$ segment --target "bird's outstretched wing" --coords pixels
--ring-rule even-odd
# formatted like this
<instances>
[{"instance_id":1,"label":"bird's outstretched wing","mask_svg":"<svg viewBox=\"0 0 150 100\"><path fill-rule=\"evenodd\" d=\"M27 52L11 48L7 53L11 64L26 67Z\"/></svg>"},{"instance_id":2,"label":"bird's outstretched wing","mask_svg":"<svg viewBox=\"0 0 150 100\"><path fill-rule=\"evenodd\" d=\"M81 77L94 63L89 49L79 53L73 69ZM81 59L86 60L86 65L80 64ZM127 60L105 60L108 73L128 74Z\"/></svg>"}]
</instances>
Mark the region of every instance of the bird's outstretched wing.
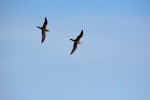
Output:
<instances>
[{"instance_id":1,"label":"bird's outstretched wing","mask_svg":"<svg viewBox=\"0 0 150 100\"><path fill-rule=\"evenodd\" d=\"M70 54L70 55L74 53L77 47L77 45L78 44L74 43L73 48Z\"/></svg>"},{"instance_id":2,"label":"bird's outstretched wing","mask_svg":"<svg viewBox=\"0 0 150 100\"><path fill-rule=\"evenodd\" d=\"M44 41L46 36L45 31L42 30L42 42L41 40L42 44Z\"/></svg>"},{"instance_id":3,"label":"bird's outstretched wing","mask_svg":"<svg viewBox=\"0 0 150 100\"><path fill-rule=\"evenodd\" d=\"M79 41L80 39L83 35L83 29L76 39L76 41Z\"/></svg>"},{"instance_id":4,"label":"bird's outstretched wing","mask_svg":"<svg viewBox=\"0 0 150 100\"><path fill-rule=\"evenodd\" d=\"M46 18L45 16L45 20L43 25L43 29L46 29L46 27L48 23Z\"/></svg>"}]
</instances>

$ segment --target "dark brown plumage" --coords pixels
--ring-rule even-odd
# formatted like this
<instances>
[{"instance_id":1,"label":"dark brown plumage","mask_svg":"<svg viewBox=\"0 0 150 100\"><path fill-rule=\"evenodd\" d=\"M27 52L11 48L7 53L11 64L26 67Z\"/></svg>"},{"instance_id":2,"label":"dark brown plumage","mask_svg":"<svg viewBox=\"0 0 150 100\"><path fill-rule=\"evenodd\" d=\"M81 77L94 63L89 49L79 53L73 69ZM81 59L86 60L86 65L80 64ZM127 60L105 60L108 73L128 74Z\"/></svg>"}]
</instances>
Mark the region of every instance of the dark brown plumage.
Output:
<instances>
[{"instance_id":1,"label":"dark brown plumage","mask_svg":"<svg viewBox=\"0 0 150 100\"><path fill-rule=\"evenodd\" d=\"M43 43L45 39L46 35L47 34L45 33L50 31L46 29L46 27L48 23L46 18L45 16L45 20L42 27L36 26L41 29L42 33L42 41L41 42Z\"/></svg>"},{"instance_id":2,"label":"dark brown plumage","mask_svg":"<svg viewBox=\"0 0 150 100\"><path fill-rule=\"evenodd\" d=\"M69 39L74 42L72 51L71 51L70 55L74 53L77 48L77 45L81 43L80 40L80 39L83 35L83 29L80 34L80 36L79 34L75 40L73 39Z\"/></svg>"}]
</instances>

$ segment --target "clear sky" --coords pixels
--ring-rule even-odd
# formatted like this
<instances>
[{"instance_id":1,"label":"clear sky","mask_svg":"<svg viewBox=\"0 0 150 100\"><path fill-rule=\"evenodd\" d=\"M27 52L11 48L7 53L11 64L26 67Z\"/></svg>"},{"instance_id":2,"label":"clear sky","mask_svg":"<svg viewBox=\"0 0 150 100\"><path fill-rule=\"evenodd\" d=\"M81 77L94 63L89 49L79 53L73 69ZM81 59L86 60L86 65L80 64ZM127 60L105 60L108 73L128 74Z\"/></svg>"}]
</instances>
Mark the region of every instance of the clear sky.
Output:
<instances>
[{"instance_id":1,"label":"clear sky","mask_svg":"<svg viewBox=\"0 0 150 100\"><path fill-rule=\"evenodd\" d=\"M150 0L1 0L0 3L0 74L0 100L150 100ZM84 36L80 39L83 45L79 45L76 51L73 55L69 55L73 46L73 42L68 39L75 38L80 33L83 28L84 32ZM47 17L48 23L47 28L51 31L46 34L47 36L43 44L41 42L41 31L35 26L42 26L45 17Z\"/></svg>"}]
</instances>

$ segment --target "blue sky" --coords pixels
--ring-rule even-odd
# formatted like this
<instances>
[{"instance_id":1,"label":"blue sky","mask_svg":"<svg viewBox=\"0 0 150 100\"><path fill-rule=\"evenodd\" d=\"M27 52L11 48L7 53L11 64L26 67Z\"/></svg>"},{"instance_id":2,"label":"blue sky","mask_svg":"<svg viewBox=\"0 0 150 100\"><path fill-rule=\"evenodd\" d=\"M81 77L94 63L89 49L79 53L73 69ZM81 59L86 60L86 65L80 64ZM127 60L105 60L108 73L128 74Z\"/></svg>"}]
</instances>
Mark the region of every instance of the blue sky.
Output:
<instances>
[{"instance_id":1,"label":"blue sky","mask_svg":"<svg viewBox=\"0 0 150 100\"><path fill-rule=\"evenodd\" d=\"M26 0L22 1L18 0L0 0L0 35L1 33L0 41L0 89L0 100L149 100L150 98L150 23L150 0L93 0L89 1L85 0L44 0L40 1L34 0ZM83 45L79 45L76 51L73 55L69 55L71 51L73 43L68 39L75 38L83 28L84 32L84 36L81 39ZM41 31L36 26L42 26L45 16L48 20L47 28L51 31L45 35L47 36L43 44L41 42Z\"/></svg>"}]
</instances>

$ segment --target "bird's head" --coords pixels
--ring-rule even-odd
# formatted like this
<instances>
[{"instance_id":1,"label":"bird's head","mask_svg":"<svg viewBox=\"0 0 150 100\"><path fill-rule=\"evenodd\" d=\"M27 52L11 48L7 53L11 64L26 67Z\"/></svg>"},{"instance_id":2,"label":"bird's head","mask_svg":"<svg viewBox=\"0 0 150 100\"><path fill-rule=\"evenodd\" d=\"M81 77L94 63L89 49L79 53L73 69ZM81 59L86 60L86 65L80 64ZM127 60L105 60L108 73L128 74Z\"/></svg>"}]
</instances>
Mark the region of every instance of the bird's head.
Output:
<instances>
[{"instance_id":1,"label":"bird's head","mask_svg":"<svg viewBox=\"0 0 150 100\"><path fill-rule=\"evenodd\" d=\"M79 43L80 45L84 45L83 44L80 40Z\"/></svg>"},{"instance_id":2,"label":"bird's head","mask_svg":"<svg viewBox=\"0 0 150 100\"><path fill-rule=\"evenodd\" d=\"M51 31L47 29L45 31L47 32Z\"/></svg>"}]
</instances>

